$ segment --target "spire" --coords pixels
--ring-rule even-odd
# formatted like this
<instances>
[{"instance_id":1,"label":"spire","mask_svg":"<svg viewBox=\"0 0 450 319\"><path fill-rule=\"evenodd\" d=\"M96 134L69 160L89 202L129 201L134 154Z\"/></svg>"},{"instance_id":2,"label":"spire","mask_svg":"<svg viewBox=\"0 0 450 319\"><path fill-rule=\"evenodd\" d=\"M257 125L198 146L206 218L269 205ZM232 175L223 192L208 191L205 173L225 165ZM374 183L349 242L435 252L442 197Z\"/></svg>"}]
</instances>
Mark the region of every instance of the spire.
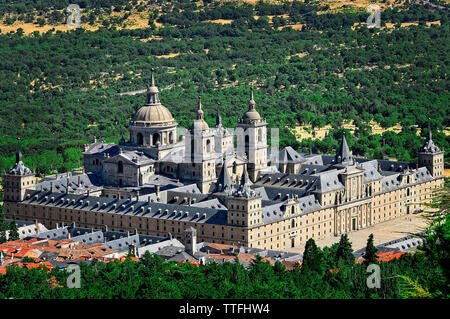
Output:
<instances>
[{"instance_id":1,"label":"spire","mask_svg":"<svg viewBox=\"0 0 450 319\"><path fill-rule=\"evenodd\" d=\"M430 122L430 118L428 118L428 141L431 141L432 139L431 127Z\"/></svg>"},{"instance_id":2,"label":"spire","mask_svg":"<svg viewBox=\"0 0 450 319\"><path fill-rule=\"evenodd\" d=\"M216 185L216 191L221 192L229 190L231 190L232 185L232 181L227 168L225 156L223 158L223 162L221 171L218 178Z\"/></svg>"},{"instance_id":3,"label":"spire","mask_svg":"<svg viewBox=\"0 0 450 319\"><path fill-rule=\"evenodd\" d=\"M18 149L16 155L16 163L22 162L22 154L20 148L20 137L17 137L18 143Z\"/></svg>"},{"instance_id":4,"label":"spire","mask_svg":"<svg viewBox=\"0 0 450 319\"><path fill-rule=\"evenodd\" d=\"M343 134L342 140L336 155L335 158L336 163L343 164L352 164L353 162L352 156L349 149L345 136L345 134Z\"/></svg>"},{"instance_id":5,"label":"spire","mask_svg":"<svg viewBox=\"0 0 450 319\"><path fill-rule=\"evenodd\" d=\"M254 110L255 110L255 108L256 102L254 101L253 88L252 86L251 90L251 94L250 99L248 104L249 108L249 111Z\"/></svg>"},{"instance_id":6,"label":"spire","mask_svg":"<svg viewBox=\"0 0 450 319\"><path fill-rule=\"evenodd\" d=\"M248 175L247 168L247 164L244 164L244 167L242 175L240 181L240 185L243 186L247 185L251 185L251 183Z\"/></svg>"},{"instance_id":7,"label":"spire","mask_svg":"<svg viewBox=\"0 0 450 319\"><path fill-rule=\"evenodd\" d=\"M204 113L202 109L201 98L202 97L198 96L198 103L197 116L197 120L201 120L204 119Z\"/></svg>"},{"instance_id":8,"label":"spire","mask_svg":"<svg viewBox=\"0 0 450 319\"><path fill-rule=\"evenodd\" d=\"M18 149L16 155L16 162L12 168L8 171L8 174L15 175L25 175L30 174L32 173L30 169L24 165L23 161L22 160L22 154L20 148L20 138L17 138L18 142Z\"/></svg>"},{"instance_id":9,"label":"spire","mask_svg":"<svg viewBox=\"0 0 450 319\"><path fill-rule=\"evenodd\" d=\"M260 114L256 111L255 106L256 104L254 98L253 92L253 88L251 88L251 92L250 99L248 103L248 109L245 113L243 119L244 122L247 123L251 123L256 122L261 120Z\"/></svg>"},{"instance_id":10,"label":"spire","mask_svg":"<svg viewBox=\"0 0 450 319\"><path fill-rule=\"evenodd\" d=\"M430 117L428 120L428 135L426 140L424 144L420 149L420 152L435 153L442 151L434 144L434 143L432 139L431 127L430 122Z\"/></svg>"},{"instance_id":11,"label":"spire","mask_svg":"<svg viewBox=\"0 0 450 319\"><path fill-rule=\"evenodd\" d=\"M222 126L222 119L220 113L220 103L219 101L217 108L216 124L216 127Z\"/></svg>"},{"instance_id":12,"label":"spire","mask_svg":"<svg viewBox=\"0 0 450 319\"><path fill-rule=\"evenodd\" d=\"M159 95L159 91L156 85L155 86L154 73L154 68L152 68L151 77L151 84L147 89L147 95L146 104L149 105L156 104L160 104Z\"/></svg>"}]
</instances>

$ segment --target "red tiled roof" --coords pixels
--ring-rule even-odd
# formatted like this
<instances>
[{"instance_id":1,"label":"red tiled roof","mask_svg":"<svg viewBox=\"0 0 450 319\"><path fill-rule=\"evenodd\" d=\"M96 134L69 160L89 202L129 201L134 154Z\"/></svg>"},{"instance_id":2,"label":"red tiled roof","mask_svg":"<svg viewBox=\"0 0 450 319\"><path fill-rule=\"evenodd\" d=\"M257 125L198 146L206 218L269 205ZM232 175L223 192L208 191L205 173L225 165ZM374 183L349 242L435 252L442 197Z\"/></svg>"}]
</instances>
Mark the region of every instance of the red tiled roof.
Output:
<instances>
[{"instance_id":1,"label":"red tiled roof","mask_svg":"<svg viewBox=\"0 0 450 319\"><path fill-rule=\"evenodd\" d=\"M389 256L381 257L377 258L378 261L382 261L386 262L391 260L401 258L399 257L403 255L407 253L405 252L396 252L398 253L387 255Z\"/></svg>"}]
</instances>

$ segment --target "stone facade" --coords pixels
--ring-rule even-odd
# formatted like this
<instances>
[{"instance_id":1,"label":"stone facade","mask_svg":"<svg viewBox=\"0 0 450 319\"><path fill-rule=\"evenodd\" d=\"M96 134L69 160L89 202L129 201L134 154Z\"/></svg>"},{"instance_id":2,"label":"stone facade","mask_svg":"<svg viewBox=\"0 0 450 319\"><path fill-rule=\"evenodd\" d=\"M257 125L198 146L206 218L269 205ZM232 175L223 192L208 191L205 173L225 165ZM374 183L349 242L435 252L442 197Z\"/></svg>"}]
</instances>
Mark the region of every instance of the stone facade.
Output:
<instances>
[{"instance_id":1,"label":"stone facade","mask_svg":"<svg viewBox=\"0 0 450 319\"><path fill-rule=\"evenodd\" d=\"M233 144L233 134L221 126L220 113L213 129L205 122L200 99L198 104L197 117L183 141L174 137L176 124L169 111L159 103L158 91L153 79L147 93L147 103L136 113L130 126L130 139L127 143L123 139L119 145L95 142L85 148L85 169L102 180L103 189L96 184L96 191L101 196L95 197L87 191L80 192L81 182L67 181L67 188L35 186L34 175L22 162L22 154L18 152L15 166L4 176L5 204L6 217L27 221L39 221L48 228L75 222L81 227L100 228L106 226L113 231L132 231L155 236L165 236L169 233L181 241L197 239L202 241L281 250L299 246L310 238L318 239L359 230L421 210L425 202L431 201L433 190L443 185L443 152L434 144L430 133L419 153L419 165L412 163L353 158L344 136L336 155L301 154L289 147L269 158L267 150L266 122L256 110L252 92L248 110L238 124L236 151ZM154 144L154 134L160 134Z\"/></svg>"}]
</instances>

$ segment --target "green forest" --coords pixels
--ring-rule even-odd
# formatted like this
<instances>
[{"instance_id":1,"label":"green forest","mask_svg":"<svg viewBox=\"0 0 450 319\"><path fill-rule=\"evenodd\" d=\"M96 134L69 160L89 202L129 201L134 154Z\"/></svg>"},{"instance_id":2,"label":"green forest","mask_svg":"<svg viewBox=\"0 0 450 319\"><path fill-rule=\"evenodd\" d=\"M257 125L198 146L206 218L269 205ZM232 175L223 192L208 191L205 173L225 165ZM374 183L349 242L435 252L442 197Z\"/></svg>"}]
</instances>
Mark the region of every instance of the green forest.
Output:
<instances>
[{"instance_id":1,"label":"green forest","mask_svg":"<svg viewBox=\"0 0 450 319\"><path fill-rule=\"evenodd\" d=\"M369 12L348 10L334 14L316 14L324 7L317 1L270 4L260 1L256 5L211 1L148 1L145 7L137 1L70 1L82 7L82 23L101 19L102 27L95 32L79 28L68 32L54 31L24 35L23 30L0 34L0 173L12 167L19 136L26 165L39 174L67 171L82 165L81 150L94 138L117 143L121 136L128 138L127 126L132 115L145 101L145 94L119 95L124 92L143 89L149 84L151 68L155 68L155 76L162 102L172 113L181 127L189 127L195 118L196 98L201 94L207 123L214 125L217 106L220 102L224 126L233 127L247 108L250 86L255 88L256 108L272 127L280 128L280 147L290 145L300 151L312 150L321 153L334 153L344 131L354 155L377 158L391 157L406 161L414 161L428 131L426 123L430 117L434 142L449 155L450 138L441 131L449 125L449 91L447 78L449 61L449 35L448 10L438 10L422 5L412 5L381 11L382 27L388 22L396 24L394 28L370 29L363 25L352 27L355 23L366 22ZM54 24L64 22L69 13L47 9L65 9L69 1L0 1L0 16L12 23L17 20L38 23L36 16L44 17L44 23ZM120 19L113 19L110 13L131 10L148 13L148 27L139 29L119 29L124 22ZM306 139L298 142L291 131L298 124L310 124L317 129L331 123L333 130L324 140ZM403 131L373 134L368 124L372 119L385 128L400 123ZM353 120L357 127L354 136L341 127L345 120ZM207 22L216 19L232 19L232 24L222 24ZM419 22L417 26L400 27L402 22ZM305 24L303 30L293 30L292 24ZM426 25L431 21L440 21L440 24ZM415 133L422 128L420 136Z\"/></svg>"},{"instance_id":2,"label":"green forest","mask_svg":"<svg viewBox=\"0 0 450 319\"><path fill-rule=\"evenodd\" d=\"M312 237L306 244L302 264L289 271L278 260L272 265L258 257L252 263L248 269L237 262L211 263L197 267L189 263L178 265L174 262L164 262L160 256L147 253L137 261L128 259L123 262L115 261L105 263L94 261L90 264L80 262L80 288L68 288L66 284L71 272L54 268L50 271L36 268L28 269L13 266L7 268L6 275L0 275L0 298L34 299L61 298L108 298L121 299L148 298L152 299L167 298L208 298L221 299L225 298L254 299L260 298L317 299L353 299L370 298L379 299L424 298L446 299L450 297L450 257L449 252L450 242L450 222L449 207L450 193L447 185L434 199L431 206L439 209L429 216L430 222L422 245L412 254L406 254L387 262L379 262L376 258L377 249L373 244L373 235L368 237L363 263L355 263L352 246L346 235L342 235L339 242L324 248L317 247ZM369 264L377 264L380 268L381 279L379 288L367 284L369 274L367 270Z\"/></svg>"}]
</instances>

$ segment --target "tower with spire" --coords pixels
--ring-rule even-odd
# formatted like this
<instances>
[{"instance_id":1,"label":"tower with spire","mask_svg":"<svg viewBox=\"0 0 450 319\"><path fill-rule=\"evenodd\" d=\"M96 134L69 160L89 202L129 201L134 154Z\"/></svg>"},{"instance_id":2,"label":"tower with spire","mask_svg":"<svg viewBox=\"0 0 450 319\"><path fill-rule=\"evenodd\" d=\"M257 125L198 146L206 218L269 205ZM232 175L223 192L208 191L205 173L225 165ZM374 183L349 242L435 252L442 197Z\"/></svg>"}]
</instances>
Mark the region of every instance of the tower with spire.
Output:
<instances>
[{"instance_id":1,"label":"tower with spire","mask_svg":"<svg viewBox=\"0 0 450 319\"><path fill-rule=\"evenodd\" d=\"M237 125L237 151L238 155L243 157L245 156L248 162L248 172L251 180L254 181L258 178L260 170L267 168L267 123L265 119L261 118L255 107L256 103L253 94L253 89L252 87L247 111Z\"/></svg>"},{"instance_id":2,"label":"tower with spire","mask_svg":"<svg viewBox=\"0 0 450 319\"><path fill-rule=\"evenodd\" d=\"M16 161L14 165L8 172L4 174L4 198L5 204L8 202L15 202L24 200L26 190L35 190L35 175L29 168L25 166L22 160L22 154L20 148L20 138L18 145L18 149L16 153ZM7 208L7 205L4 206Z\"/></svg>"},{"instance_id":3,"label":"tower with spire","mask_svg":"<svg viewBox=\"0 0 450 319\"><path fill-rule=\"evenodd\" d=\"M230 197L227 200L227 206L228 210L227 217L228 224L243 227L253 227L262 223L262 199L261 195L251 188L251 182L246 168L244 168L239 184L235 186Z\"/></svg>"},{"instance_id":4,"label":"tower with spire","mask_svg":"<svg viewBox=\"0 0 450 319\"><path fill-rule=\"evenodd\" d=\"M419 167L427 167L428 171L429 171L433 178L444 178L444 151L439 149L439 147L435 145L432 139L432 134L431 130L430 119L428 121L428 132L426 141L423 145L419 150L418 157L418 161Z\"/></svg>"},{"instance_id":5,"label":"tower with spire","mask_svg":"<svg viewBox=\"0 0 450 319\"><path fill-rule=\"evenodd\" d=\"M220 112L220 102L217 107L216 124L214 128L215 134L215 154L224 154L230 153L234 151L234 136L232 132L225 128L222 124L222 120Z\"/></svg>"},{"instance_id":6,"label":"tower with spire","mask_svg":"<svg viewBox=\"0 0 450 319\"><path fill-rule=\"evenodd\" d=\"M202 193L206 193L210 191L211 185L217 179L215 170L214 131L210 129L204 118L204 113L202 109L201 97L199 95L196 115L196 119L186 135L185 142L185 163L184 178L196 182Z\"/></svg>"}]
</instances>

